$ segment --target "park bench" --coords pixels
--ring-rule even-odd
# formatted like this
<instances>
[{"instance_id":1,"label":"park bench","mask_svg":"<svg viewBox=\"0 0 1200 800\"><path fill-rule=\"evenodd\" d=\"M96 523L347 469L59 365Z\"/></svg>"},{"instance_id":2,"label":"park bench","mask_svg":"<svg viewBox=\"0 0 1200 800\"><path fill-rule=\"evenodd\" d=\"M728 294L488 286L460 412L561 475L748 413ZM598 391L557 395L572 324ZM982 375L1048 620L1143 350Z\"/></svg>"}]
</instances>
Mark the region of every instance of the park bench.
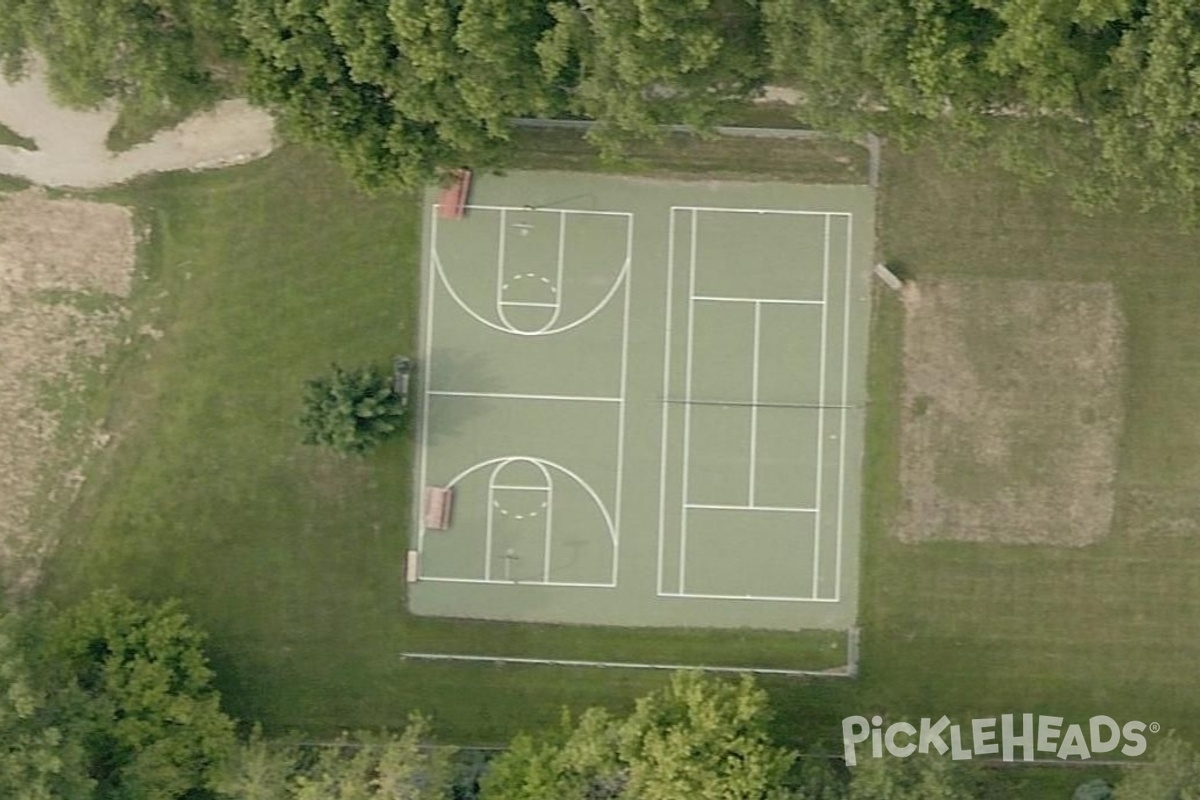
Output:
<instances>
[{"instance_id":1,"label":"park bench","mask_svg":"<svg viewBox=\"0 0 1200 800\"><path fill-rule=\"evenodd\" d=\"M425 525L426 529L443 530L449 527L453 497L453 492L452 488L429 486L425 488Z\"/></svg>"},{"instance_id":2,"label":"park bench","mask_svg":"<svg viewBox=\"0 0 1200 800\"><path fill-rule=\"evenodd\" d=\"M441 193L438 204L440 217L447 219L459 219L463 216L472 180L472 173L470 169L463 168L455 171L455 182Z\"/></svg>"}]
</instances>

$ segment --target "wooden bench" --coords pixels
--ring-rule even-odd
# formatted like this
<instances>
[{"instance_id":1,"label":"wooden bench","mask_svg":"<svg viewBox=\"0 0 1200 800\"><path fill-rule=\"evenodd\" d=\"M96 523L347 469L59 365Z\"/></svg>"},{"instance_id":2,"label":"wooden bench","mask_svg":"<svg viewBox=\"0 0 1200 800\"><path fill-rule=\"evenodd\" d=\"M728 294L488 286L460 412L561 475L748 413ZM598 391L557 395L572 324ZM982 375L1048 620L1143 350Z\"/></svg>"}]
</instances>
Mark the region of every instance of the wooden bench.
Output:
<instances>
[{"instance_id":1,"label":"wooden bench","mask_svg":"<svg viewBox=\"0 0 1200 800\"><path fill-rule=\"evenodd\" d=\"M470 169L463 168L455 171L455 183L442 192L439 199L439 217L446 219L459 219L463 216L472 181L472 173Z\"/></svg>"},{"instance_id":2,"label":"wooden bench","mask_svg":"<svg viewBox=\"0 0 1200 800\"><path fill-rule=\"evenodd\" d=\"M426 529L443 530L449 527L453 497L453 490L449 488L429 486L425 488L425 512L424 519Z\"/></svg>"},{"instance_id":3,"label":"wooden bench","mask_svg":"<svg viewBox=\"0 0 1200 800\"><path fill-rule=\"evenodd\" d=\"M417 582L418 577L418 551L414 550L408 550L406 560L406 582L411 583Z\"/></svg>"}]
</instances>

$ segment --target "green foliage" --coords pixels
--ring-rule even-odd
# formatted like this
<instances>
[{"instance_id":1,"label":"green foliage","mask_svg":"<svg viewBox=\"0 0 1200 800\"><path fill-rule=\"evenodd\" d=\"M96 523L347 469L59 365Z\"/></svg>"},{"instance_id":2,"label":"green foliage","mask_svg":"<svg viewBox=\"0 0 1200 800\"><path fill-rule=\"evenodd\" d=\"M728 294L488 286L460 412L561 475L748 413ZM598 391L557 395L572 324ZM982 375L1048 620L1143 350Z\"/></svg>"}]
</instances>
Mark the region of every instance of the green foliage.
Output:
<instances>
[{"instance_id":1,"label":"green foliage","mask_svg":"<svg viewBox=\"0 0 1200 800\"><path fill-rule=\"evenodd\" d=\"M1154 743L1151 753L1153 763L1128 768L1118 782L1112 796L1116 800L1184 800L1200 795L1200 756L1190 744L1173 735L1169 735Z\"/></svg>"},{"instance_id":2,"label":"green foliage","mask_svg":"<svg viewBox=\"0 0 1200 800\"><path fill-rule=\"evenodd\" d=\"M344 454L365 455L401 428L404 416L401 399L393 390L390 378L373 366L352 371L344 370L334 364L332 374L306 381L304 395L304 410L300 419L305 444L327 446Z\"/></svg>"},{"instance_id":3,"label":"green foliage","mask_svg":"<svg viewBox=\"0 0 1200 800\"><path fill-rule=\"evenodd\" d=\"M173 109L195 110L211 102L222 92L224 61L235 54L240 44L232 23L232 0L59 0L50 4L37 0L0 0L0 66L9 78L24 72L32 50L44 57L50 84L59 99L70 106L93 107L108 99L116 99L140 115L162 114Z\"/></svg>"},{"instance_id":4,"label":"green foliage","mask_svg":"<svg viewBox=\"0 0 1200 800\"><path fill-rule=\"evenodd\" d=\"M204 639L175 605L155 606L140 604L113 593L100 593L58 615L48 610L0 618L0 739L0 796L22 800L49 800L56 798L141 800L181 798L206 789L213 768L225 758L234 742L232 722L219 710L219 697L211 686L212 674L201 649Z\"/></svg>"},{"instance_id":5,"label":"green foliage","mask_svg":"<svg viewBox=\"0 0 1200 800\"><path fill-rule=\"evenodd\" d=\"M938 756L912 756L907 758L875 758L865 759L852 769L847 800L971 800L977 796L975 788L979 777L965 763Z\"/></svg>"},{"instance_id":6,"label":"green foliage","mask_svg":"<svg viewBox=\"0 0 1200 800\"><path fill-rule=\"evenodd\" d=\"M1107 781L1098 778L1083 782L1073 791L1071 800L1113 800L1114 796L1114 789Z\"/></svg>"},{"instance_id":7,"label":"green foliage","mask_svg":"<svg viewBox=\"0 0 1200 800\"><path fill-rule=\"evenodd\" d=\"M632 715L619 720L600 709L590 709L575 721L565 717L561 730L539 739L519 735L507 752L494 761L481 786L482 800L540 800L547 797L587 797L647 800L675 800L682 797L710 800L782 798L787 795L782 786L793 759L792 753L772 745L764 729L767 719L766 694L747 677L737 683L713 680L696 673L676 673L667 686L639 700Z\"/></svg>"}]
</instances>

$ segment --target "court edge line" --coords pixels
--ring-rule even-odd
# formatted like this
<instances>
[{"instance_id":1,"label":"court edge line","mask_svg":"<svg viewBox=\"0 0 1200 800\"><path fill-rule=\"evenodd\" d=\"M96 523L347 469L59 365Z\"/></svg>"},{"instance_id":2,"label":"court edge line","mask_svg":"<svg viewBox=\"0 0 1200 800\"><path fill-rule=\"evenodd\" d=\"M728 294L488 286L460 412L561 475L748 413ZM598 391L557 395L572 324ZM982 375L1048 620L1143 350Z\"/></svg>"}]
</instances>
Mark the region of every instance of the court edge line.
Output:
<instances>
[{"instance_id":1,"label":"court edge line","mask_svg":"<svg viewBox=\"0 0 1200 800\"><path fill-rule=\"evenodd\" d=\"M775 512L814 513L819 510L814 507L796 507L762 506L753 505L747 506L716 504L709 504L687 503L684 507L689 510L693 509L710 510L753 511Z\"/></svg>"},{"instance_id":2,"label":"court edge line","mask_svg":"<svg viewBox=\"0 0 1200 800\"><path fill-rule=\"evenodd\" d=\"M758 298L727 296L695 295L692 300L711 302L734 302L764 304L795 305L825 305L825 300L774 298Z\"/></svg>"},{"instance_id":3,"label":"court edge line","mask_svg":"<svg viewBox=\"0 0 1200 800\"><path fill-rule=\"evenodd\" d=\"M842 565L845 468L847 409L843 408L841 412L841 426L839 462L838 513L837 536L835 550L835 578L834 597L840 601ZM848 378L850 323L851 306L850 299L852 265L853 231L853 215L847 217L846 246L846 264L843 336L842 393L842 405L845 406L848 398Z\"/></svg>"},{"instance_id":4,"label":"court edge line","mask_svg":"<svg viewBox=\"0 0 1200 800\"><path fill-rule=\"evenodd\" d=\"M428 485L428 442L431 376L432 364L432 348L435 299L435 291L438 281L434 266L438 230L437 215L431 208L430 217L431 223L428 269L425 276L427 283L427 299L426 318L424 322L424 362L419 377L422 388L420 451L420 482L416 489L417 496L414 500L417 516L417 536L416 549L418 553L416 575L416 583L421 580L422 555L426 531L424 516L424 487Z\"/></svg>"},{"instance_id":5,"label":"court edge line","mask_svg":"<svg viewBox=\"0 0 1200 800\"><path fill-rule=\"evenodd\" d=\"M667 592L658 594L659 597L679 599L724 600L735 600L759 602L785 602L808 603L837 603L838 599L830 598L791 596L769 596L714 594L686 592L679 592L673 593Z\"/></svg>"},{"instance_id":6,"label":"court edge line","mask_svg":"<svg viewBox=\"0 0 1200 800\"><path fill-rule=\"evenodd\" d=\"M794 215L803 216L823 216L827 217L838 216L849 217L851 212L818 211L790 209L770 209L730 207L686 206L672 206L673 209L719 213L766 214Z\"/></svg>"},{"instance_id":7,"label":"court edge line","mask_svg":"<svg viewBox=\"0 0 1200 800\"><path fill-rule=\"evenodd\" d=\"M411 652L403 652L398 655L403 659L542 666L680 671L696 671L726 674L757 674L798 677L851 678L855 675L848 664L823 670L812 670L760 667L742 667L595 661L567 659L548 659L527 657Z\"/></svg>"},{"instance_id":8,"label":"court edge line","mask_svg":"<svg viewBox=\"0 0 1200 800\"><path fill-rule=\"evenodd\" d=\"M748 494L750 507L755 505L757 464L758 407L761 328L761 303L754 302L754 333L752 367L751 409L750 430Z\"/></svg>"},{"instance_id":9,"label":"court edge line","mask_svg":"<svg viewBox=\"0 0 1200 800\"><path fill-rule=\"evenodd\" d=\"M688 298L687 311L688 316L684 395L689 402L684 409L684 436L683 449L681 511L678 576L678 591L683 592L685 588L687 531L688 520L685 508L689 500L691 408L694 346L694 305L698 218L697 211L693 208L691 215Z\"/></svg>"},{"instance_id":10,"label":"court edge line","mask_svg":"<svg viewBox=\"0 0 1200 800\"><path fill-rule=\"evenodd\" d=\"M816 599L820 594L820 548L822 515L819 510L823 504L823 454L825 447L825 414L823 409L817 413L817 463L814 501L817 508L814 524L814 537L812 550L811 595ZM825 404L826 394L828 305L821 305L821 315L818 403ZM827 216L824 221L823 246L822 299L829 300L829 273L831 220Z\"/></svg>"},{"instance_id":11,"label":"court edge line","mask_svg":"<svg viewBox=\"0 0 1200 800\"><path fill-rule=\"evenodd\" d=\"M442 390L429 390L428 395L459 397L470 397L490 399L503 399L585 402L612 403L620 403L622 398L616 397L564 395L549 395L479 392Z\"/></svg>"},{"instance_id":12,"label":"court edge line","mask_svg":"<svg viewBox=\"0 0 1200 800\"><path fill-rule=\"evenodd\" d=\"M675 222L675 211L672 207L669 213L668 224L667 259L667 278L664 327L663 397L669 397L672 336L672 306L674 299ZM669 403L663 403L661 419L660 482L657 579L656 593L662 593L665 547L665 517L667 466L667 450L669 438Z\"/></svg>"},{"instance_id":13,"label":"court edge line","mask_svg":"<svg viewBox=\"0 0 1200 800\"><path fill-rule=\"evenodd\" d=\"M462 578L439 576L422 576L421 581L470 584L485 585L522 586L542 586L566 588L599 588L608 589L617 588L611 583L597 583L527 580L507 580L488 578L484 579L476 578Z\"/></svg>"},{"instance_id":14,"label":"court edge line","mask_svg":"<svg viewBox=\"0 0 1200 800\"><path fill-rule=\"evenodd\" d=\"M635 217L631 214L627 219L626 261L623 269L624 291L620 388L620 398L616 468L616 495L614 511L616 538L613 555L611 579L615 586L618 582L622 525L622 513L624 474L624 454L628 397L628 361L632 280L632 246L634 234Z\"/></svg>"},{"instance_id":15,"label":"court edge line","mask_svg":"<svg viewBox=\"0 0 1200 800\"><path fill-rule=\"evenodd\" d=\"M617 216L632 217L634 212L579 209L571 209L552 207L532 207L485 205L467 205L463 207L467 210L498 211L508 211L538 213L549 213L606 216ZM438 208L438 204L434 204L434 208Z\"/></svg>"}]
</instances>

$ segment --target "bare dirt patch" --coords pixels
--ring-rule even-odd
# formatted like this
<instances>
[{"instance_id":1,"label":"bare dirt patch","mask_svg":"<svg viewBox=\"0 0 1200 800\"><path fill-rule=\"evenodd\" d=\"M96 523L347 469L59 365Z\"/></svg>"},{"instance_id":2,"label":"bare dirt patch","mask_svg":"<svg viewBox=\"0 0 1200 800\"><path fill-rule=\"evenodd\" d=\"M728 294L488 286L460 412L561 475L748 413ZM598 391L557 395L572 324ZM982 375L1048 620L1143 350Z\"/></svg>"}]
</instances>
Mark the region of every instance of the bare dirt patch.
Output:
<instances>
[{"instance_id":1,"label":"bare dirt patch","mask_svg":"<svg viewBox=\"0 0 1200 800\"><path fill-rule=\"evenodd\" d=\"M903 541L954 540L1083 546L1106 536L1113 520L1117 441L1122 424L1123 322L1114 290L1109 284L997 280L948 280L911 286L906 292L901 478L905 501L897 533Z\"/></svg>"},{"instance_id":2,"label":"bare dirt patch","mask_svg":"<svg viewBox=\"0 0 1200 800\"><path fill-rule=\"evenodd\" d=\"M98 427L83 423L64 425L62 397L80 392L85 377L116 341L120 325L129 316L123 300L129 296L135 261L135 239L130 211L118 206L71 200L51 200L38 190L0 195L0 580L8 591L22 591L36 581L39 565L53 543L48 516L68 503L80 485L86 459L108 440Z\"/></svg>"}]
</instances>

